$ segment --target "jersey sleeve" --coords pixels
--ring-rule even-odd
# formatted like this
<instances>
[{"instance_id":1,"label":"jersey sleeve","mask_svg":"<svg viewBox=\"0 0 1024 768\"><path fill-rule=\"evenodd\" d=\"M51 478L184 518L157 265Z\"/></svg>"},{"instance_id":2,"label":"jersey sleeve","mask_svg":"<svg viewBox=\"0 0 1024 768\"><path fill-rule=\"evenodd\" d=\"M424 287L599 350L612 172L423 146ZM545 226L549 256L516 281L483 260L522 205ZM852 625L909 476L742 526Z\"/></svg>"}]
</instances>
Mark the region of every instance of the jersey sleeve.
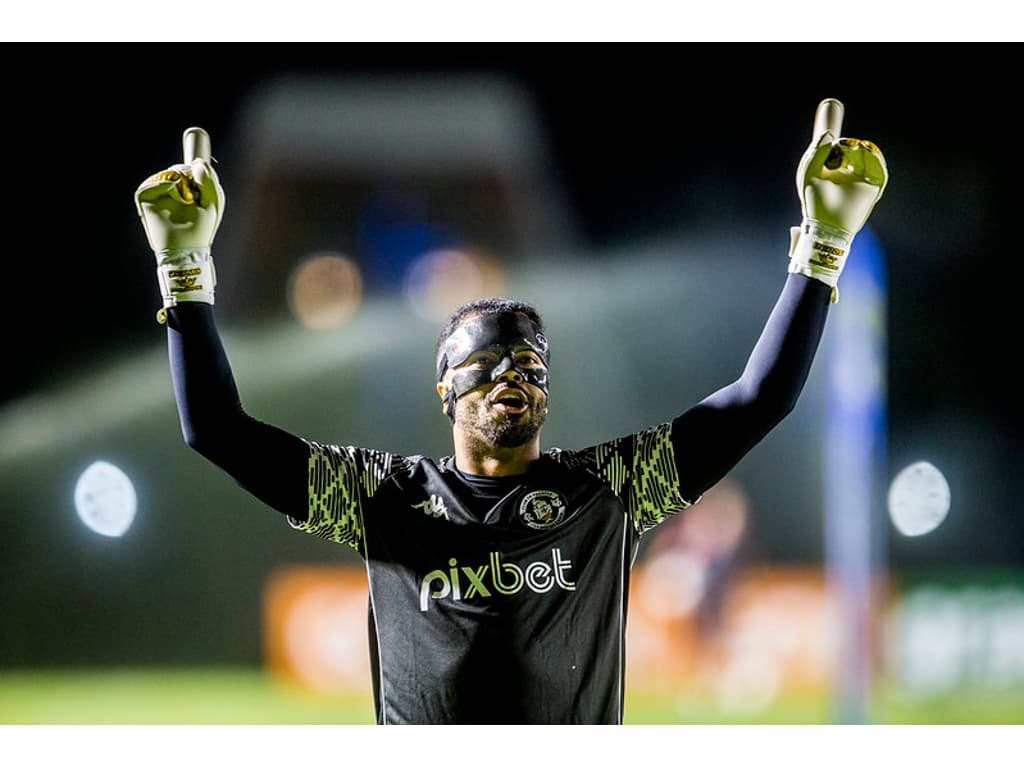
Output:
<instances>
[{"instance_id":1,"label":"jersey sleeve","mask_svg":"<svg viewBox=\"0 0 1024 768\"><path fill-rule=\"evenodd\" d=\"M309 447L308 474L308 517L304 522L289 516L289 525L300 531L349 546L362 556L365 554L365 522L364 515L367 506L387 478L402 470L407 463L404 457L377 450L321 444L313 441L305 441Z\"/></svg>"},{"instance_id":2,"label":"jersey sleeve","mask_svg":"<svg viewBox=\"0 0 1024 768\"><path fill-rule=\"evenodd\" d=\"M580 468L602 481L622 501L636 531L641 534L654 527L672 515L690 506L700 499L688 500L682 497L672 435L672 423L665 423L634 434L609 441L578 451L563 451L556 449L550 452L553 458L567 465Z\"/></svg>"}]
</instances>

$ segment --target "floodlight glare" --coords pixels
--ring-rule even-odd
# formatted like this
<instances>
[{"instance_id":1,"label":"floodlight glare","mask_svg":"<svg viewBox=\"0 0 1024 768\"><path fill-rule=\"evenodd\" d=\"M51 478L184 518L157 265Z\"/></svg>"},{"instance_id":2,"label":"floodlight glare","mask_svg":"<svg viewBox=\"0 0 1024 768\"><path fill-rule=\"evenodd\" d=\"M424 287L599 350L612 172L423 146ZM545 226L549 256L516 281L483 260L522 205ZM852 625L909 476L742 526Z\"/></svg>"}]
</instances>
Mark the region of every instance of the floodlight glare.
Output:
<instances>
[{"instance_id":1,"label":"floodlight glare","mask_svg":"<svg viewBox=\"0 0 1024 768\"><path fill-rule=\"evenodd\" d=\"M77 514L86 526L98 534L110 537L120 537L127 531L135 517L137 502L135 489L131 481L121 469L107 461L96 461L83 471L76 484L74 497Z\"/></svg>"},{"instance_id":2,"label":"floodlight glare","mask_svg":"<svg viewBox=\"0 0 1024 768\"><path fill-rule=\"evenodd\" d=\"M888 495L889 512L895 527L905 536L919 536L934 530L946 517L950 507L951 497L949 485L939 469L928 461L919 461L906 467L897 474L891 484Z\"/></svg>"}]
</instances>

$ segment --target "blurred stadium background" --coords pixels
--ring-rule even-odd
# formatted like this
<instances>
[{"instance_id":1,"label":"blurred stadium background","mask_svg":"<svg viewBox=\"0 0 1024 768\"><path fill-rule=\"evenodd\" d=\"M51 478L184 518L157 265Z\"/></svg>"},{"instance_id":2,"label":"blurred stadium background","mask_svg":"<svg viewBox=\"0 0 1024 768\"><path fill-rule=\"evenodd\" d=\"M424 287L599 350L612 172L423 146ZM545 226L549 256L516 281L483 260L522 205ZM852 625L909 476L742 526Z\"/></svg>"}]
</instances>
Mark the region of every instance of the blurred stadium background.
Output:
<instances>
[{"instance_id":1,"label":"blurred stadium background","mask_svg":"<svg viewBox=\"0 0 1024 768\"><path fill-rule=\"evenodd\" d=\"M960 45L877 45L851 78L831 72L795 78L793 61L826 54L819 45L676 45L626 46L200 45L189 55L219 57L216 70L165 93L175 45L23 47L24 78L9 85L18 119L5 122L14 204L3 319L9 351L0 387L0 616L0 723L371 723L364 573L350 550L302 535L183 445L173 401L152 260L131 200L139 180L179 159L181 130L199 124L210 132L228 204L214 250L219 276L217 313L244 403L251 414L312 439L442 457L451 440L432 387L432 345L443 316L460 301L485 293L524 297L542 308L553 347L552 406L544 446L578 447L666 420L738 375L783 282L789 227L800 221L793 177L819 99L833 95L847 104L845 134L877 141L893 171L890 186L857 244L806 391L794 413L696 506L647 536L637 560L629 604L627 723L1024 723L1024 548L1019 414L1006 390L1019 327L1012 276L1003 277L1019 195L1006 162L998 84L959 79ZM952 489L949 517L927 534L905 537L890 521L886 494L894 475L917 460L937 465ZM76 484L94 461L117 467L131 484L76 492ZM989 46L993 71L1016 64L1011 47ZM41 63L56 52L76 65L45 71ZM135 501L131 519L96 517ZM127 73L147 61L145 86Z\"/></svg>"}]
</instances>

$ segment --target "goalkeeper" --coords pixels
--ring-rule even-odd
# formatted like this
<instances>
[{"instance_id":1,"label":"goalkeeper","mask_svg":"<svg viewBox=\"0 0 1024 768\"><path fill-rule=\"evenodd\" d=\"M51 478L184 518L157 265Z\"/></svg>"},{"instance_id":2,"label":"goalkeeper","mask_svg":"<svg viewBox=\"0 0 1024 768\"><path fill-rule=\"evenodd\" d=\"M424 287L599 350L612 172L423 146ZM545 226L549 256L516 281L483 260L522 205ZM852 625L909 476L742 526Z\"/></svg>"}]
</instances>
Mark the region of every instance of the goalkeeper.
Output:
<instances>
[{"instance_id":1,"label":"goalkeeper","mask_svg":"<svg viewBox=\"0 0 1024 768\"><path fill-rule=\"evenodd\" d=\"M738 379L664 423L577 450L541 449L541 432L548 409L550 353L539 312L521 300L483 299L457 308L437 339L435 387L452 432L453 452L447 457L401 456L371 448L314 442L262 422L245 412L213 318L216 277L210 249L225 207L225 196L211 163L210 137L197 127L184 133L184 161L146 179L136 191L136 206L157 263L174 389L185 441L300 530L351 547L364 561L368 577L372 683L377 723L621 724L624 695L625 621L631 564L641 535L695 502L792 410L807 378L849 249L887 184L887 165L872 142L841 137L843 104L828 98L818 105L810 144L798 164L796 183L803 220L791 232L787 275L780 275L781 293Z\"/></svg>"}]
</instances>

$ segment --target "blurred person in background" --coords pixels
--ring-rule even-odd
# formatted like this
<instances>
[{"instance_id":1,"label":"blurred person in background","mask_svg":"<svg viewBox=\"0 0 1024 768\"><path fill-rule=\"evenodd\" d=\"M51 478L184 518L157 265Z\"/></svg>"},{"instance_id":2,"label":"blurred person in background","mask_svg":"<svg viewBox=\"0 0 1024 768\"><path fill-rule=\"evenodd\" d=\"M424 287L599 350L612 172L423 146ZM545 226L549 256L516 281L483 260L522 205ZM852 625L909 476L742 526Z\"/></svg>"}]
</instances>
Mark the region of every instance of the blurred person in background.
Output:
<instances>
[{"instance_id":1,"label":"blurred person in background","mask_svg":"<svg viewBox=\"0 0 1024 768\"><path fill-rule=\"evenodd\" d=\"M436 389L452 432L453 454L437 459L307 439L262 422L245 411L217 330L213 308L216 279L211 247L225 207L225 195L211 162L210 137L199 127L184 131L184 160L142 181L134 200L155 259L163 306L157 317L167 325L171 375L185 441L301 531L349 546L365 561L368 578L372 683L377 723L620 724L623 718L626 611L630 571L642 535L696 502L794 408L813 361L851 242L882 195L889 175L881 151L871 142L841 137L844 105L830 98L818 105L810 144L799 161L796 179L803 221L791 230L788 274L780 275L781 293L738 379L664 423L577 450L541 449L541 432L547 414L552 356L539 311L523 300L484 298L455 309L436 344ZM580 338L589 354L602 355L601 338Z\"/></svg>"},{"instance_id":2,"label":"blurred person in background","mask_svg":"<svg viewBox=\"0 0 1024 768\"><path fill-rule=\"evenodd\" d=\"M677 619L692 618L702 640L713 640L721 627L724 607L730 584L742 560L742 546L745 540L750 503L749 497L738 483L725 476L701 496L699 504L669 518L651 533L644 549L638 553L634 566L643 567L646 578L656 582L663 593L657 601L659 613Z\"/></svg>"}]
</instances>

